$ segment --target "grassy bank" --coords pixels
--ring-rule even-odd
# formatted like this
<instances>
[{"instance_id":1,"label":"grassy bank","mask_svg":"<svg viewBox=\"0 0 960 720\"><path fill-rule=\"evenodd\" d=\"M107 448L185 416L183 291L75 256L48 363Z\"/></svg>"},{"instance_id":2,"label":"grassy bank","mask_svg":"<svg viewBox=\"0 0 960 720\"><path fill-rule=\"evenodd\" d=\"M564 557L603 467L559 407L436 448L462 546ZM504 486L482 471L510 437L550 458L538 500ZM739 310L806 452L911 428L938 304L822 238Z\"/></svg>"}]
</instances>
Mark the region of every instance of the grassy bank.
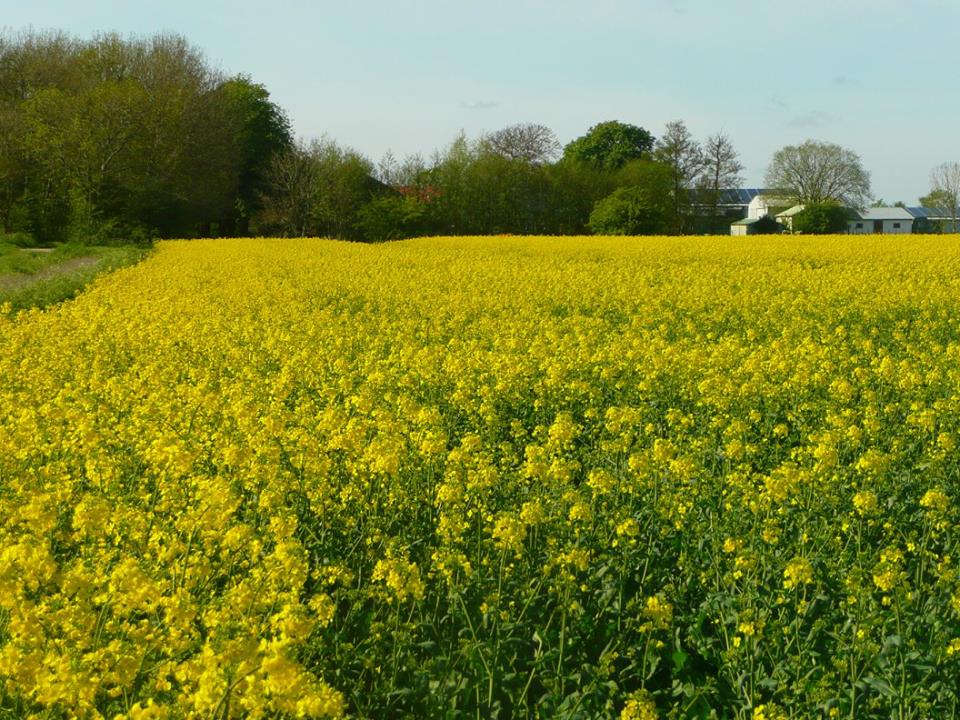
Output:
<instances>
[{"instance_id":1,"label":"grassy bank","mask_svg":"<svg viewBox=\"0 0 960 720\"><path fill-rule=\"evenodd\" d=\"M9 244L0 243L0 306L8 304L15 310L46 306L71 298L100 273L138 262L148 251L138 247L94 247L75 244L61 245L51 250L37 251L19 248Z\"/></svg>"}]
</instances>

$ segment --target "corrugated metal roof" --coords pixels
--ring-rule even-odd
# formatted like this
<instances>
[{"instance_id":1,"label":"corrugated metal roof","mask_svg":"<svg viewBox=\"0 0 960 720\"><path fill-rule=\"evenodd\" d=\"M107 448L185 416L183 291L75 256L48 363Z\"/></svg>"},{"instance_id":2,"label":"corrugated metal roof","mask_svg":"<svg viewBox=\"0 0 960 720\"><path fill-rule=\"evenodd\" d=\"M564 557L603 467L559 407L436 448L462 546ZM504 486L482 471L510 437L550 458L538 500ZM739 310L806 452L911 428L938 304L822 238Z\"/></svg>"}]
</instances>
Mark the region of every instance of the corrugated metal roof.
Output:
<instances>
[{"instance_id":1,"label":"corrugated metal roof","mask_svg":"<svg viewBox=\"0 0 960 720\"><path fill-rule=\"evenodd\" d=\"M857 211L858 216L863 220L868 221L898 220L907 220L912 221L915 217L906 208L900 207L881 207L877 208L868 208Z\"/></svg>"}]
</instances>

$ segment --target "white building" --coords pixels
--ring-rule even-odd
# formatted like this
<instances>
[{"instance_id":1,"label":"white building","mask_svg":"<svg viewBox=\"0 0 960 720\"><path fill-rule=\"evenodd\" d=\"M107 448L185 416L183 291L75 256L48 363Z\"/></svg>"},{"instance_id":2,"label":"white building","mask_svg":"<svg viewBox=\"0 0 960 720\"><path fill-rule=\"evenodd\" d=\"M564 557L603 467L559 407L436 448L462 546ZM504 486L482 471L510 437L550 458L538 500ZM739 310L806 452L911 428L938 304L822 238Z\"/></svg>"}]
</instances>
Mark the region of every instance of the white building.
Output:
<instances>
[{"instance_id":1,"label":"white building","mask_svg":"<svg viewBox=\"0 0 960 720\"><path fill-rule=\"evenodd\" d=\"M847 231L851 234L908 234L912 232L915 217L904 207L880 207L854 211L856 216L849 221Z\"/></svg>"},{"instance_id":2,"label":"white building","mask_svg":"<svg viewBox=\"0 0 960 720\"><path fill-rule=\"evenodd\" d=\"M793 232L793 217L804 209L806 205L798 204L788 208L788 209L778 213L775 217L776 221L782 225L789 231Z\"/></svg>"},{"instance_id":3,"label":"white building","mask_svg":"<svg viewBox=\"0 0 960 720\"><path fill-rule=\"evenodd\" d=\"M789 199L766 194L762 192L752 197L747 207L747 219L758 219L767 216L775 211L790 207L792 203Z\"/></svg>"}]
</instances>

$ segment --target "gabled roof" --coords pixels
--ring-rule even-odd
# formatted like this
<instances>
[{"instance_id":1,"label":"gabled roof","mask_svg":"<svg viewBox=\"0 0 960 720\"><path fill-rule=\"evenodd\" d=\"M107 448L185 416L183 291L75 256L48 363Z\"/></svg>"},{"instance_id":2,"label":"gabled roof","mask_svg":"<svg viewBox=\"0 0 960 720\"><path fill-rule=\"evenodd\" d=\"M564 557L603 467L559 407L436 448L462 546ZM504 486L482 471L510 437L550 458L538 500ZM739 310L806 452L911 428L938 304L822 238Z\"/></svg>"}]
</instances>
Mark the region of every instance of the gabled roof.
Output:
<instances>
[{"instance_id":1,"label":"gabled roof","mask_svg":"<svg viewBox=\"0 0 960 720\"><path fill-rule=\"evenodd\" d=\"M900 220L912 221L916 217L905 208L896 206L892 207L866 208L856 211L858 218L865 221L878 221L891 220L895 221Z\"/></svg>"},{"instance_id":2,"label":"gabled roof","mask_svg":"<svg viewBox=\"0 0 960 720\"><path fill-rule=\"evenodd\" d=\"M800 204L791 207L784 211L777 214L776 216L777 218L786 217L791 217L802 211L806 205Z\"/></svg>"}]
</instances>

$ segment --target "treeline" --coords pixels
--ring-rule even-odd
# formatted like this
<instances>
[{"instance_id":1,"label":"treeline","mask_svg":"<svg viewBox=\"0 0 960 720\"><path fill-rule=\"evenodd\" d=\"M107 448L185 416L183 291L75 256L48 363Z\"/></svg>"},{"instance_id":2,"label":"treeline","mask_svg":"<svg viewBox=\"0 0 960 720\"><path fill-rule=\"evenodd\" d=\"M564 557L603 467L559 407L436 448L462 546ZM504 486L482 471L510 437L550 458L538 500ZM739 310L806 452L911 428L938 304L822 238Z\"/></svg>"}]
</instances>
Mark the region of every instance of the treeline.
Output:
<instances>
[{"instance_id":1,"label":"treeline","mask_svg":"<svg viewBox=\"0 0 960 720\"><path fill-rule=\"evenodd\" d=\"M211 68L199 51L177 35L132 40L106 34L85 42L54 32L0 38L0 233L23 232L40 244L66 240L105 243L164 237L249 235L326 236L353 240L375 241L428 234L527 234L727 232L729 220L719 207L719 189L739 185L741 166L730 140L721 133L697 143L682 122L669 123L659 138L640 126L604 121L563 147L549 128L534 124L517 124L472 140L461 135L428 159L416 155L399 160L389 155L378 163L329 139L295 142L285 112L271 101L267 89L244 76L228 77Z\"/></svg>"},{"instance_id":2,"label":"treeline","mask_svg":"<svg viewBox=\"0 0 960 720\"><path fill-rule=\"evenodd\" d=\"M417 154L400 160L390 155L377 163L328 139L295 145L274 159L269 177L271 189L258 220L258 230L271 235L315 235L373 241L432 234L649 234L729 231L730 220L719 206L721 189L739 184L741 167L731 142L722 132L698 144L681 121L670 123L659 140L642 127L619 122L603 122L562 148L551 129L535 124L517 124L472 140L462 134L427 160Z\"/></svg>"}]
</instances>

